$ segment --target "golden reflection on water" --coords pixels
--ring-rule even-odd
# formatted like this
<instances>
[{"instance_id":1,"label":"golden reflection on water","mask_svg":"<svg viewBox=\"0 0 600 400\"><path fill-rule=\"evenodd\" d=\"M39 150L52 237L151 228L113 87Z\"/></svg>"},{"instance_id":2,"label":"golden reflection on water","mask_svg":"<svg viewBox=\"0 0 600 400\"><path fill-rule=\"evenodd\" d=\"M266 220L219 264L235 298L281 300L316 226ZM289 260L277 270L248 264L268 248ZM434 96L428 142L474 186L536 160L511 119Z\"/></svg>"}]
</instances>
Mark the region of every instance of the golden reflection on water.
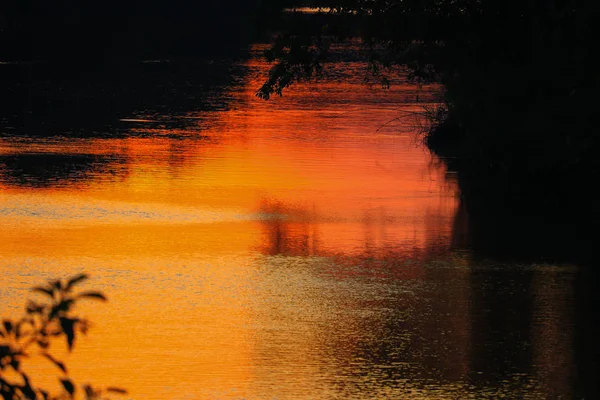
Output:
<instances>
[{"instance_id":1,"label":"golden reflection on water","mask_svg":"<svg viewBox=\"0 0 600 400\"><path fill-rule=\"evenodd\" d=\"M450 248L452 225L457 205L454 186L445 183L444 171L415 141L415 127L406 122L389 124L395 113L419 109L411 102L413 88L399 85L384 93L355 82L345 83L326 81L317 86L300 86L266 104L254 96L267 66L252 58L243 86L230 88L231 105L228 111L190 113L186 118L213 121L208 129L171 132L131 119L130 135L123 138L68 139L0 139L0 154L7 160L28 154L33 162L76 164L82 171L58 169L53 176L29 177L28 172L4 165L0 202L0 266L3 279L1 315L15 315L22 305L28 288L44 279L86 271L94 277L90 285L107 293L111 302L100 306L89 305L83 309L95 324L89 336L81 339L67 361L78 381L127 387L133 398L399 398L451 398L482 389L469 387L472 320L469 262L459 258L441 266L430 261ZM481 398L510 393L518 383L508 381L504 387L484 388ZM535 333L543 340L555 340L547 328ZM348 74L361 66L351 63L341 67ZM543 366L545 357L538 351L536 357ZM63 160L63 155L87 157Z\"/></svg>"}]
</instances>

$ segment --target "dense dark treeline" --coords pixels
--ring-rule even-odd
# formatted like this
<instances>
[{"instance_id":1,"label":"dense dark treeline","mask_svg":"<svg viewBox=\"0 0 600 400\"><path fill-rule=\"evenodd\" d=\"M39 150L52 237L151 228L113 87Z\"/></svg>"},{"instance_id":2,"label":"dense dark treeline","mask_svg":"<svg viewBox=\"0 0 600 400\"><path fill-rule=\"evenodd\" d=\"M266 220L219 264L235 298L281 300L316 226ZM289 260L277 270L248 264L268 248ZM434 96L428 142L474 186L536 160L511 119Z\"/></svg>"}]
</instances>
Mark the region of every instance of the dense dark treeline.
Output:
<instances>
[{"instance_id":1,"label":"dense dark treeline","mask_svg":"<svg viewBox=\"0 0 600 400\"><path fill-rule=\"evenodd\" d=\"M108 0L104 1L32 0L7 0L0 3L0 135L23 135L42 136L63 135L84 137L123 134L117 132L118 118L157 111L168 107L173 114L212 106L209 100L215 91L224 90L229 84L232 61L246 53L248 45L260 35L265 21L274 19L284 5L283 0L172 1ZM8 159L1 162L10 164L15 160ZM24 165L15 165L17 172Z\"/></svg>"},{"instance_id":2,"label":"dense dark treeline","mask_svg":"<svg viewBox=\"0 0 600 400\"><path fill-rule=\"evenodd\" d=\"M533 258L540 256L589 264L592 260L600 222L600 214L594 204L594 184L600 176L600 164L597 154L600 144L596 119L597 89L600 85L600 76L594 56L598 31L598 3L591 1L532 1L520 3L510 2L489 4L474 13L470 24L436 50L438 59L431 60L435 75L446 87L445 107L436 126L427 135L426 142L433 151L449 159L449 168L456 170L470 229L470 247L483 255L498 257L509 252Z\"/></svg>"},{"instance_id":3,"label":"dense dark treeline","mask_svg":"<svg viewBox=\"0 0 600 400\"><path fill-rule=\"evenodd\" d=\"M184 57L208 56L216 52L225 52L237 45L243 45L254 39L260 30L261 12L269 10L271 14L282 7L279 0L233 0L219 1L215 0L193 1L176 0L172 1L109 0L105 1L42 0L6 0L0 6L0 60L51 61L83 59L95 60Z\"/></svg>"},{"instance_id":4,"label":"dense dark treeline","mask_svg":"<svg viewBox=\"0 0 600 400\"><path fill-rule=\"evenodd\" d=\"M490 255L492 248L480 245L495 243L494 256L539 234L539 246L527 247L530 255L558 255L560 238L567 238L560 259L590 248L597 237L600 214L594 204L594 184L600 175L600 163L597 153L600 146L596 113L600 74L595 57L600 24L600 2L592 0L509 0L500 2L465 0L402 0L388 1L332 0L317 3L332 10L325 25L315 18L313 26L290 24L267 55L278 63L258 95L266 97L279 92L294 81L315 73L327 57L327 46L333 40L359 36L376 71L385 73L388 66L405 65L416 80L441 82L446 89L441 108L430 110L434 125L424 138L431 150L448 160L450 168L457 172L463 198L465 214L469 216L472 233L477 230L480 235L468 244ZM527 225L519 239L502 241L498 238L521 224Z\"/></svg>"}]
</instances>

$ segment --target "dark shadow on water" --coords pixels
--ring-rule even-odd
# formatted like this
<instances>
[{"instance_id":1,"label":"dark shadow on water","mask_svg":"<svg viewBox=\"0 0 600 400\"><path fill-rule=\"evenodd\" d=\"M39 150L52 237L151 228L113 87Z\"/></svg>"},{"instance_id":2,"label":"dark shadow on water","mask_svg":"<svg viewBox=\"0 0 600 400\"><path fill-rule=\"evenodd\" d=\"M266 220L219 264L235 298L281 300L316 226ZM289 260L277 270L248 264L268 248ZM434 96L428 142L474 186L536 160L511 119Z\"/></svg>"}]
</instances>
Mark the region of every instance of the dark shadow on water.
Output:
<instances>
[{"instance_id":1,"label":"dark shadow on water","mask_svg":"<svg viewBox=\"0 0 600 400\"><path fill-rule=\"evenodd\" d=\"M468 245L478 255L499 258L513 257L522 260L526 259L584 263L594 260L596 256L596 244L599 237L600 213L595 205L595 190L591 174L574 174L570 176L548 174L542 177L496 176L492 174L472 174L468 171L458 170L458 180L462 195L461 212L462 218L466 218L469 232Z\"/></svg>"},{"instance_id":2,"label":"dark shadow on water","mask_svg":"<svg viewBox=\"0 0 600 400\"><path fill-rule=\"evenodd\" d=\"M525 185L513 194L491 178L464 182L463 170L454 175L463 192L450 237L446 237L448 247L432 246L415 252L403 247L371 246L368 233L374 221L364 220L364 241L352 255L340 256L319 229L324 217L307 208L266 200L261 206L264 245L259 249L264 255L298 257L320 256L336 261L326 272L341 282L361 286L363 282L373 283L375 290L348 296L356 315L348 326L340 322L340 334L323 339L324 350L334 355L340 375L352 378L337 383L340 393L355 393L368 388L371 381L402 385L407 393L429 394L432 387L461 397L496 398L500 395L510 398L596 398L598 363L598 271L594 256L593 232L575 230L594 223L594 210L567 208L567 204L577 204L577 199L555 193L551 200L543 199L544 192L527 191ZM429 229L434 243L438 243L435 229Z\"/></svg>"},{"instance_id":3,"label":"dark shadow on water","mask_svg":"<svg viewBox=\"0 0 600 400\"><path fill-rule=\"evenodd\" d=\"M471 332L469 381L476 385L488 384L499 385L516 373L531 373L532 363L531 347L532 339L530 330L533 314L532 306L533 296L531 285L532 271L494 270L487 269L483 270L473 269L470 279L471 294L470 305L471 324L475 327Z\"/></svg>"},{"instance_id":4,"label":"dark shadow on water","mask_svg":"<svg viewBox=\"0 0 600 400\"><path fill-rule=\"evenodd\" d=\"M243 84L247 70L239 61L247 56L247 49L238 49L235 57L208 59L197 58L184 61L157 60L108 66L94 70L78 69L76 65L63 65L43 63L21 63L0 65L0 138L5 138L10 151L0 157L0 182L10 186L31 187L49 187L75 185L100 179L124 179L128 173L127 158L117 150L115 154L105 155L88 154L90 150L80 149L62 154L44 148L34 151L20 140L45 139L76 146L76 142L69 143L70 139L161 138L188 140L186 145L202 143L208 138L203 132L219 123L217 115L235 106L231 92ZM174 166L184 162L184 156L174 147L172 160Z\"/></svg>"},{"instance_id":5,"label":"dark shadow on water","mask_svg":"<svg viewBox=\"0 0 600 400\"><path fill-rule=\"evenodd\" d=\"M595 262L594 269L590 268L582 269L577 276L576 291L577 308L575 313L576 335L574 343L576 361L578 368L575 382L576 392L579 398L598 398L600 394L600 385L598 378L600 371L600 346L599 342L600 334L600 302L598 294L598 285L600 285L600 271L598 271L599 263Z\"/></svg>"},{"instance_id":6,"label":"dark shadow on water","mask_svg":"<svg viewBox=\"0 0 600 400\"><path fill-rule=\"evenodd\" d=\"M600 297L597 293L600 277L597 246L600 229L600 214L597 207L593 179L595 171L584 170L541 175L500 172L484 168L474 168L466 163L450 160L449 165L461 191L461 199L454 223L452 243L455 249L469 251L476 263L490 260L519 265L549 265L551 269L560 268L556 265L575 265L576 273L569 277L559 277L546 283L572 291L572 305L568 306L569 325L552 327L555 332L566 330L570 332L568 349L574 359L568 364L573 368L567 377L574 398L597 398L599 392L597 379L598 367L600 361L599 324ZM488 313L472 314L482 319L475 323L483 328L476 331L487 347L473 347L474 360L482 366L493 361L494 352L502 357L501 351L513 339L533 343L526 338L516 338L519 332L529 332L518 327L535 326L535 314L532 310L532 294L537 290L531 284L531 273L525 268L521 271L512 271L503 278L495 279L488 271L480 277L474 272L472 279L485 279L472 287L488 288L478 294L477 307L487 309ZM508 280L518 277L524 291L512 291L505 286ZM529 357L530 348L521 348L515 357ZM542 327L542 336L558 336L548 327ZM558 359L554 368L560 371L562 367ZM563 303L556 303L557 310L567 306ZM510 370L511 365L506 365L503 370ZM474 379L485 379L485 374Z\"/></svg>"},{"instance_id":7,"label":"dark shadow on water","mask_svg":"<svg viewBox=\"0 0 600 400\"><path fill-rule=\"evenodd\" d=\"M122 180L128 175L126 158L113 156L53 154L19 154L17 155L0 155L0 182L5 185L18 187L37 188L78 185L102 177L117 180Z\"/></svg>"},{"instance_id":8,"label":"dark shadow on water","mask_svg":"<svg viewBox=\"0 0 600 400\"><path fill-rule=\"evenodd\" d=\"M69 71L69 67L45 64L24 64L0 65L0 135L42 137L55 136L80 137L122 137L134 134L125 120L137 119L151 124L151 128L202 130L197 120L186 118L189 114L210 111L226 111L229 107L230 98L227 93L246 72L234 61L244 56L243 50L237 57L213 61L200 59L183 62L164 60L119 65L99 71Z\"/></svg>"}]
</instances>

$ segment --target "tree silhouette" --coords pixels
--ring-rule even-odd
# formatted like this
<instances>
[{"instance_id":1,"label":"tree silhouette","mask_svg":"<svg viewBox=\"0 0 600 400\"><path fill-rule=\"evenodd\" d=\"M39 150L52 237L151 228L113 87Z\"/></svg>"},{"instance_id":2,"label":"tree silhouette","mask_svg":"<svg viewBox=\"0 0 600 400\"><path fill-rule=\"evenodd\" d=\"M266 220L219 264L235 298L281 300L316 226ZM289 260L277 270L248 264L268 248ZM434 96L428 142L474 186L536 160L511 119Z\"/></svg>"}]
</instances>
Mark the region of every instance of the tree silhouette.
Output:
<instances>
[{"instance_id":1,"label":"tree silhouette","mask_svg":"<svg viewBox=\"0 0 600 400\"><path fill-rule=\"evenodd\" d=\"M594 185L600 175L600 137L597 125L597 89L600 85L600 70L595 56L600 28L600 2L596 0L323 0L304 3L323 7L320 14L291 13L265 55L273 67L256 96L266 99L281 93L295 82L314 78L334 59L331 45L353 38L353 45L342 50L369 63L374 74L385 87L393 73L400 71L418 83L436 82L444 86L443 96L436 105L424 104L424 114L432 119L423 130L423 141L435 153L444 159L449 169L455 172L468 216L482 228L472 244L502 244L494 252L506 252L509 244L494 237L500 230L513 237L514 226L524 226L524 217L544 234L539 236L540 246L530 246L531 230L521 240L531 251L529 255L565 258L581 252L593 255L600 225L600 213L594 202Z\"/></svg>"}]
</instances>

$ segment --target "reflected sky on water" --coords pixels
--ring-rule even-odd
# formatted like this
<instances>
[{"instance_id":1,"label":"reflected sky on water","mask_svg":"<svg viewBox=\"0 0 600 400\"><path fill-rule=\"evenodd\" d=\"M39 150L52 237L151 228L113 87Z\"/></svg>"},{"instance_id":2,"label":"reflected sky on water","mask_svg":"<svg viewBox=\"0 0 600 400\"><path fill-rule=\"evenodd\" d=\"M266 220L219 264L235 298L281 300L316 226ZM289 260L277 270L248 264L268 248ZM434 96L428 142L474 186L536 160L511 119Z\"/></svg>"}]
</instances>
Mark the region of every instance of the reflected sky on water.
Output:
<instances>
[{"instance_id":1,"label":"reflected sky on water","mask_svg":"<svg viewBox=\"0 0 600 400\"><path fill-rule=\"evenodd\" d=\"M32 105L33 122L20 125L5 117L0 145L0 299L2 316L16 315L24 304L28 288L46 279L87 271L93 278L89 285L108 293L109 304L81 306L95 324L89 336L81 339L68 361L75 379L129 388L132 398L242 398L246 399L363 398L449 399L462 398L571 398L574 369L573 321L575 266L520 265L473 260L455 241L461 226L456 187L441 164L422 147L416 134L425 122L420 117L423 104L432 106L438 91L437 87L418 88L399 82L386 91L362 83L367 65L342 60L334 65L332 73L315 84L299 85L267 103L254 97L268 67L258 57L260 48L254 48L249 59L206 65L185 79L141 79L131 86L147 88L106 112L96 110L94 100L84 104L90 122L67 123L60 114L55 124L41 125L57 104L40 110ZM153 74L161 78L161 69L153 63ZM49 103L62 96L51 92Z\"/></svg>"}]
</instances>

